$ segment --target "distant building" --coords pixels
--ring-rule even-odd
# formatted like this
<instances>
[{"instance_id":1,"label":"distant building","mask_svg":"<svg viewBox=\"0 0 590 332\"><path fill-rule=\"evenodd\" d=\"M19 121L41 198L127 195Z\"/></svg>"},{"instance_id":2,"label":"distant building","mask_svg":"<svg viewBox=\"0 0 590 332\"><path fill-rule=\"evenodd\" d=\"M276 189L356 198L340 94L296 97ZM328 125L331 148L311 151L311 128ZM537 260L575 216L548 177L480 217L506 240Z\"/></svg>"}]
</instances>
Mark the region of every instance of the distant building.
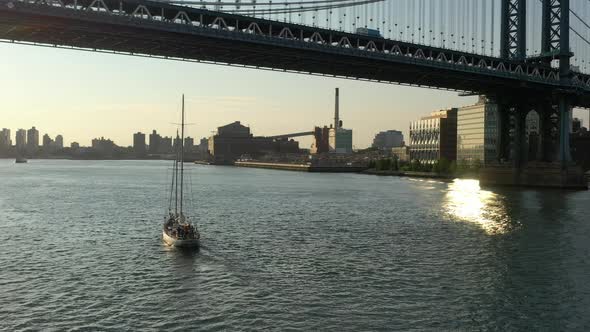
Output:
<instances>
[{"instance_id":1,"label":"distant building","mask_svg":"<svg viewBox=\"0 0 590 332\"><path fill-rule=\"evenodd\" d=\"M377 148L381 150L390 150L396 147L402 147L404 144L403 132L396 130L386 130L388 131L383 131L375 135L372 146L373 148Z\"/></svg>"},{"instance_id":2,"label":"distant building","mask_svg":"<svg viewBox=\"0 0 590 332\"><path fill-rule=\"evenodd\" d=\"M191 151L193 149L194 145L194 139L190 137L186 137L184 140L184 146L187 151Z\"/></svg>"},{"instance_id":3,"label":"distant building","mask_svg":"<svg viewBox=\"0 0 590 332\"><path fill-rule=\"evenodd\" d=\"M58 135L55 137L55 141L54 143L56 148L62 150L64 146L63 137L62 135Z\"/></svg>"},{"instance_id":4,"label":"distant building","mask_svg":"<svg viewBox=\"0 0 590 332\"><path fill-rule=\"evenodd\" d=\"M80 146L78 142L73 142L70 144L70 148L73 150L77 150L80 149Z\"/></svg>"},{"instance_id":5,"label":"distant building","mask_svg":"<svg viewBox=\"0 0 590 332\"><path fill-rule=\"evenodd\" d=\"M155 131L157 130L153 130L152 134L149 135L149 153L150 153L154 154L159 152L160 150L160 146L161 136Z\"/></svg>"},{"instance_id":6,"label":"distant building","mask_svg":"<svg viewBox=\"0 0 590 332\"><path fill-rule=\"evenodd\" d=\"M299 147L297 142L293 140L275 140L271 138L263 137L254 137L250 132L250 128L242 125L238 120L230 124L218 128L217 134L210 137L208 141L208 150L213 159L213 162L219 164L231 164L243 155L247 155L254 157L268 153L294 153L299 152Z\"/></svg>"},{"instance_id":7,"label":"distant building","mask_svg":"<svg viewBox=\"0 0 590 332\"><path fill-rule=\"evenodd\" d=\"M329 153L352 153L353 149L353 131L350 129L344 129L342 121L340 120L339 111L339 88L335 88L335 106L334 123L329 132Z\"/></svg>"},{"instance_id":8,"label":"distant building","mask_svg":"<svg viewBox=\"0 0 590 332\"><path fill-rule=\"evenodd\" d=\"M456 160L457 152L457 108L437 111L410 124L410 159L419 161L422 163L430 164L444 158L450 161Z\"/></svg>"},{"instance_id":9,"label":"distant building","mask_svg":"<svg viewBox=\"0 0 590 332\"><path fill-rule=\"evenodd\" d=\"M329 138L330 132L329 128L326 126L322 127L315 127L314 132L312 145L310 151L311 154L315 154L328 153L330 150Z\"/></svg>"},{"instance_id":10,"label":"distant building","mask_svg":"<svg viewBox=\"0 0 590 332\"><path fill-rule=\"evenodd\" d=\"M144 133L138 132L133 135L133 148L135 153L140 154L145 154L147 150L146 147L146 136Z\"/></svg>"},{"instance_id":11,"label":"distant building","mask_svg":"<svg viewBox=\"0 0 590 332\"><path fill-rule=\"evenodd\" d=\"M476 104L469 106L463 107L458 110L457 123L457 162L469 165L478 162L484 165L491 163L497 160L497 141L498 133L497 129L498 115L498 108L496 104L489 101L482 96Z\"/></svg>"},{"instance_id":12,"label":"distant building","mask_svg":"<svg viewBox=\"0 0 590 332\"><path fill-rule=\"evenodd\" d=\"M27 130L27 148L31 151L35 151L39 146L39 131L33 126L31 129Z\"/></svg>"},{"instance_id":13,"label":"distant building","mask_svg":"<svg viewBox=\"0 0 590 332\"><path fill-rule=\"evenodd\" d=\"M22 151L26 148L27 142L27 131L24 129L19 129L18 131L17 129L16 135L15 142L17 150Z\"/></svg>"},{"instance_id":14,"label":"distant building","mask_svg":"<svg viewBox=\"0 0 590 332\"><path fill-rule=\"evenodd\" d=\"M396 157L399 161L403 161L406 162L410 161L410 150L408 146L402 146L400 147L393 147L391 150L391 154Z\"/></svg>"},{"instance_id":15,"label":"distant building","mask_svg":"<svg viewBox=\"0 0 590 332\"><path fill-rule=\"evenodd\" d=\"M5 128L4 127L0 133L0 148L8 148L12 146L11 133L10 129Z\"/></svg>"},{"instance_id":16,"label":"distant building","mask_svg":"<svg viewBox=\"0 0 590 332\"><path fill-rule=\"evenodd\" d=\"M202 155L206 155L208 152L208 140L205 136L204 138L201 138L200 143L198 149L199 153Z\"/></svg>"},{"instance_id":17,"label":"distant building","mask_svg":"<svg viewBox=\"0 0 590 332\"><path fill-rule=\"evenodd\" d=\"M224 126L218 127L217 135L221 137L243 138L252 136L250 132L250 128L241 124L239 120Z\"/></svg>"},{"instance_id":18,"label":"distant building","mask_svg":"<svg viewBox=\"0 0 590 332\"><path fill-rule=\"evenodd\" d=\"M173 148L172 137L163 137L160 139L158 153L163 153L163 154L167 153L171 153L173 150Z\"/></svg>"},{"instance_id":19,"label":"distant building","mask_svg":"<svg viewBox=\"0 0 590 332\"><path fill-rule=\"evenodd\" d=\"M53 141L48 134L44 134L46 135L43 135L42 144L45 149L49 149L49 148L53 147Z\"/></svg>"},{"instance_id":20,"label":"distant building","mask_svg":"<svg viewBox=\"0 0 590 332\"><path fill-rule=\"evenodd\" d=\"M331 128L329 134L329 144L331 153L352 153L353 149L353 132L351 129L337 128Z\"/></svg>"},{"instance_id":21,"label":"distant building","mask_svg":"<svg viewBox=\"0 0 590 332\"><path fill-rule=\"evenodd\" d=\"M114 150L116 147L115 143L112 140L101 137L100 139L98 138L92 140L92 148L98 152L105 154L111 154Z\"/></svg>"}]
</instances>

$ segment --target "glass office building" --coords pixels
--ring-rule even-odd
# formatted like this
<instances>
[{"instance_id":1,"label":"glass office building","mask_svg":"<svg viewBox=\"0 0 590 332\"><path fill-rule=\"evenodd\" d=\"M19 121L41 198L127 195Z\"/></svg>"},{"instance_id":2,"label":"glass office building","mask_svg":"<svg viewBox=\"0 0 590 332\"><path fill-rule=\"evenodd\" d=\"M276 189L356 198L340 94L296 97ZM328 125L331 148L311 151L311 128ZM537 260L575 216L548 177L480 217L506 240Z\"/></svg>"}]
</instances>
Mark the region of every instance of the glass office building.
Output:
<instances>
[{"instance_id":1,"label":"glass office building","mask_svg":"<svg viewBox=\"0 0 590 332\"><path fill-rule=\"evenodd\" d=\"M496 104L490 102L481 96L477 104L460 108L458 112L457 121L457 162L470 165L476 163L480 163L484 165L492 163L497 160L498 125L498 108Z\"/></svg>"},{"instance_id":2,"label":"glass office building","mask_svg":"<svg viewBox=\"0 0 590 332\"><path fill-rule=\"evenodd\" d=\"M419 120L410 123L410 143L409 154L412 161L417 160L424 164L431 164L441 159L445 159L451 161L456 160L457 136L457 108L433 112L430 116L423 117Z\"/></svg>"}]
</instances>

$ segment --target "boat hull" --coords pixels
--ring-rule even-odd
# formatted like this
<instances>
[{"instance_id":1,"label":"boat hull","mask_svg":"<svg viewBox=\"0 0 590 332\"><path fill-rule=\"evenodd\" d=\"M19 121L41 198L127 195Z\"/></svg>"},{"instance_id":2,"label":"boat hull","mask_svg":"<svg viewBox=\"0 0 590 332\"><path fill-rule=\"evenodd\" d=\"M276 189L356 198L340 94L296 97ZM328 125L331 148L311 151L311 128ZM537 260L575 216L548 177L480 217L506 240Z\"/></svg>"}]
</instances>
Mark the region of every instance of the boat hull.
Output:
<instances>
[{"instance_id":1,"label":"boat hull","mask_svg":"<svg viewBox=\"0 0 590 332\"><path fill-rule=\"evenodd\" d=\"M164 231L162 231L162 233L163 241L169 246L171 246L183 248L195 248L199 247L200 243L198 239L183 240L177 239L176 239L170 236Z\"/></svg>"}]
</instances>

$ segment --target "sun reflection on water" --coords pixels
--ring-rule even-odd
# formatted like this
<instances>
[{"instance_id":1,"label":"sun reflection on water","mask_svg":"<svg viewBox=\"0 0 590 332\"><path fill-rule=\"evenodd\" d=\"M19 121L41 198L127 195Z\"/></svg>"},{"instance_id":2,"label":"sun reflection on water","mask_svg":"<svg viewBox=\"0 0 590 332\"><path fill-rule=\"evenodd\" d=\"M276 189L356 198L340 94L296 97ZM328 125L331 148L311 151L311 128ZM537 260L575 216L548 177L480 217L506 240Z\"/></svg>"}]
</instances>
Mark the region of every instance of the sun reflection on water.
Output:
<instances>
[{"instance_id":1,"label":"sun reflection on water","mask_svg":"<svg viewBox=\"0 0 590 332\"><path fill-rule=\"evenodd\" d=\"M444 206L445 210L455 218L478 225L488 234L493 235L504 234L510 231L514 228L507 213L505 204L504 197L489 191L480 189L479 180L456 179L449 185Z\"/></svg>"}]
</instances>

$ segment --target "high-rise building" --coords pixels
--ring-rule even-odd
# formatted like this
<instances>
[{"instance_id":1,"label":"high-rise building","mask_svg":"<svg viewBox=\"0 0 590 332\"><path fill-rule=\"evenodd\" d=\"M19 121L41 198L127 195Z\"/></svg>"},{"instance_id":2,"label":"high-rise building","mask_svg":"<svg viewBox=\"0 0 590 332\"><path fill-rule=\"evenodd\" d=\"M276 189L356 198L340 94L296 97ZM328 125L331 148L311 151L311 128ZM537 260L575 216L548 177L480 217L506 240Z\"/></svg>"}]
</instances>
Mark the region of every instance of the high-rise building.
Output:
<instances>
[{"instance_id":1,"label":"high-rise building","mask_svg":"<svg viewBox=\"0 0 590 332\"><path fill-rule=\"evenodd\" d=\"M4 127L0 133L0 148L8 148L12 146L11 133L10 129L5 128Z\"/></svg>"},{"instance_id":2,"label":"high-rise building","mask_svg":"<svg viewBox=\"0 0 590 332\"><path fill-rule=\"evenodd\" d=\"M146 151L146 143L145 139L146 137L144 133L138 132L133 135L133 148L136 153L141 154L145 153Z\"/></svg>"},{"instance_id":3,"label":"high-rise building","mask_svg":"<svg viewBox=\"0 0 590 332\"><path fill-rule=\"evenodd\" d=\"M25 149L27 144L27 131L24 129L18 129L16 133L15 143L18 150L21 151Z\"/></svg>"},{"instance_id":4,"label":"high-rise building","mask_svg":"<svg viewBox=\"0 0 590 332\"><path fill-rule=\"evenodd\" d=\"M73 142L70 144L70 148L73 150L77 150L81 147L80 146L78 142Z\"/></svg>"},{"instance_id":5,"label":"high-rise building","mask_svg":"<svg viewBox=\"0 0 590 332\"><path fill-rule=\"evenodd\" d=\"M64 145L63 141L63 137L62 135L58 135L55 137L55 141L54 143L56 148L59 149L63 149Z\"/></svg>"},{"instance_id":6,"label":"high-rise building","mask_svg":"<svg viewBox=\"0 0 590 332\"><path fill-rule=\"evenodd\" d=\"M34 125L31 129L27 130L27 148L31 151L32 151L36 150L39 146L39 132Z\"/></svg>"},{"instance_id":7,"label":"high-rise building","mask_svg":"<svg viewBox=\"0 0 590 332\"><path fill-rule=\"evenodd\" d=\"M97 138L92 140L92 148L97 151L101 153L107 154L111 154L117 146L116 145L112 140L101 137L102 138Z\"/></svg>"},{"instance_id":8,"label":"high-rise building","mask_svg":"<svg viewBox=\"0 0 590 332\"><path fill-rule=\"evenodd\" d=\"M157 130L153 130L152 134L149 135L149 152L152 153L158 153L160 150L160 142L162 138L161 137L156 131Z\"/></svg>"},{"instance_id":9,"label":"high-rise building","mask_svg":"<svg viewBox=\"0 0 590 332\"><path fill-rule=\"evenodd\" d=\"M402 132L397 130L386 130L388 131L383 131L375 135L372 146L373 148L377 148L381 150L390 150L395 147L400 147L404 145L404 140Z\"/></svg>"},{"instance_id":10,"label":"high-rise building","mask_svg":"<svg viewBox=\"0 0 590 332\"><path fill-rule=\"evenodd\" d=\"M53 146L53 141L48 134L44 134L46 135L43 135L42 142L43 147L47 149Z\"/></svg>"},{"instance_id":11,"label":"high-rise building","mask_svg":"<svg viewBox=\"0 0 590 332\"><path fill-rule=\"evenodd\" d=\"M432 112L431 115L424 117L417 121L411 122L410 127L410 160L417 160L424 164L431 164L443 158L450 161L456 160L457 154L457 108L450 109Z\"/></svg>"},{"instance_id":12,"label":"high-rise building","mask_svg":"<svg viewBox=\"0 0 590 332\"><path fill-rule=\"evenodd\" d=\"M492 163L497 160L497 143L498 133L497 129L498 117L498 108L496 104L489 101L482 95L476 104L460 108L458 111L457 122L457 162L469 165L476 163L484 165Z\"/></svg>"},{"instance_id":13,"label":"high-rise building","mask_svg":"<svg viewBox=\"0 0 590 332\"><path fill-rule=\"evenodd\" d=\"M190 137L185 137L184 142L184 147L187 151L191 151L193 149L194 145L194 139Z\"/></svg>"},{"instance_id":14,"label":"high-rise building","mask_svg":"<svg viewBox=\"0 0 590 332\"><path fill-rule=\"evenodd\" d=\"M160 139L159 146L159 153L169 153L173 151L173 142L172 137L163 137Z\"/></svg>"},{"instance_id":15,"label":"high-rise building","mask_svg":"<svg viewBox=\"0 0 590 332\"><path fill-rule=\"evenodd\" d=\"M203 155L207 154L208 150L208 140L206 137L202 137L204 138L201 138L200 143L198 147L198 151Z\"/></svg>"}]
</instances>

